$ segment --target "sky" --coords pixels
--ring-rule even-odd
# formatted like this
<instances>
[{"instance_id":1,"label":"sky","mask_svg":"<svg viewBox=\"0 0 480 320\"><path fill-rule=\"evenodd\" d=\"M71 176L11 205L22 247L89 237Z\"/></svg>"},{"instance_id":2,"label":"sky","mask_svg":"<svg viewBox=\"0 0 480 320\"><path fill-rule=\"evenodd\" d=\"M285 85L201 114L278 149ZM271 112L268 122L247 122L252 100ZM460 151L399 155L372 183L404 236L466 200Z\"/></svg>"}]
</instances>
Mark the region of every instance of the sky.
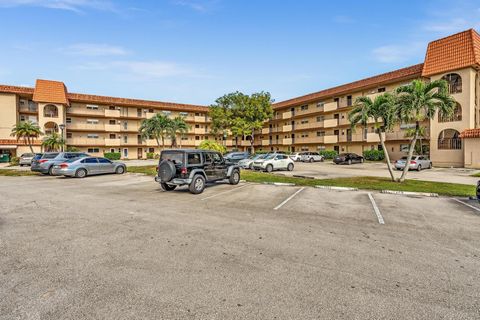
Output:
<instances>
[{"instance_id":1,"label":"sky","mask_svg":"<svg viewBox=\"0 0 480 320\"><path fill-rule=\"evenodd\" d=\"M267 90L277 102L385 72L423 62L428 42L470 28L480 29L480 0L431 1L423 0L386 1L256 0L176 0L139 1L65 0L0 0L0 27L2 38L0 45L0 84L33 86L37 78L63 81L70 92L74 92L205 105L213 104L215 99L229 92L240 91L249 94Z\"/></svg>"}]
</instances>

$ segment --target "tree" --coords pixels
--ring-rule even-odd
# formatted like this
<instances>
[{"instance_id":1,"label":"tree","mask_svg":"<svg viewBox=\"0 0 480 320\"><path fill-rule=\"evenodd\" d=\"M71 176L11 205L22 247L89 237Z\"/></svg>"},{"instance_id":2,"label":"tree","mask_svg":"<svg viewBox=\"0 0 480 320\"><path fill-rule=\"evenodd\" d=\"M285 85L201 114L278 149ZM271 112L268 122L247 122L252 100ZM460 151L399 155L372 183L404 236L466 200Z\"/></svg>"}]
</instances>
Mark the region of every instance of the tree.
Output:
<instances>
[{"instance_id":1,"label":"tree","mask_svg":"<svg viewBox=\"0 0 480 320\"><path fill-rule=\"evenodd\" d=\"M376 132L378 133L381 145L384 152L387 165L392 181L395 181L392 165L390 159L388 150L385 146L385 133L392 130L397 120L395 110L395 97L389 93L385 93L378 96L373 100L369 97L365 96L357 98L353 108L348 116L353 130L359 124L366 128L370 118L373 119Z\"/></svg>"},{"instance_id":2,"label":"tree","mask_svg":"<svg viewBox=\"0 0 480 320\"><path fill-rule=\"evenodd\" d=\"M141 124L139 130L141 136L143 140L151 139L153 138L157 143L158 148L162 147L163 150L165 147L165 137L167 136L170 125L171 119L164 115L157 112L152 118L148 119L144 119ZM161 144L159 143L161 139Z\"/></svg>"},{"instance_id":3,"label":"tree","mask_svg":"<svg viewBox=\"0 0 480 320\"><path fill-rule=\"evenodd\" d=\"M206 150L210 150L217 151L223 154L226 152L226 147L214 141L208 140L204 140L200 143L199 148L199 149Z\"/></svg>"},{"instance_id":4,"label":"tree","mask_svg":"<svg viewBox=\"0 0 480 320\"><path fill-rule=\"evenodd\" d=\"M61 147L65 145L65 140L57 132L53 132L52 134L45 137L42 142L42 146L44 147L47 152L58 151L62 148Z\"/></svg>"},{"instance_id":5,"label":"tree","mask_svg":"<svg viewBox=\"0 0 480 320\"><path fill-rule=\"evenodd\" d=\"M17 140L22 139L23 139L25 143L30 147L31 153L34 153L33 146L33 140L43 134L40 129L37 125L30 121L24 121L26 122L21 122L16 124L13 128L10 135L16 137Z\"/></svg>"},{"instance_id":6,"label":"tree","mask_svg":"<svg viewBox=\"0 0 480 320\"><path fill-rule=\"evenodd\" d=\"M232 120L232 125L230 129L232 135L235 139L235 149L238 150L238 137L241 137L240 136L244 138L251 135L252 134L252 130L243 118L236 118Z\"/></svg>"},{"instance_id":7,"label":"tree","mask_svg":"<svg viewBox=\"0 0 480 320\"><path fill-rule=\"evenodd\" d=\"M453 114L456 104L455 100L448 92L448 83L444 80L436 80L428 83L421 80L414 80L410 84L397 88L397 118L404 123L415 123L410 142L408 154L405 167L399 180L401 183L405 180L417 141L423 130L421 123L426 120L432 120L436 113L439 112L446 116Z\"/></svg>"},{"instance_id":8,"label":"tree","mask_svg":"<svg viewBox=\"0 0 480 320\"><path fill-rule=\"evenodd\" d=\"M232 117L231 110L231 106L225 103L228 102L222 97L216 100L216 104L210 106L209 116L210 116L212 120L211 125L211 131L215 136L223 138L231 126L231 121Z\"/></svg>"},{"instance_id":9,"label":"tree","mask_svg":"<svg viewBox=\"0 0 480 320\"><path fill-rule=\"evenodd\" d=\"M181 141L184 134L188 132L189 128L189 126L185 121L184 117L179 116L169 121L168 134L171 140L171 147L177 147L177 135L180 135L180 149L181 147Z\"/></svg>"}]
</instances>

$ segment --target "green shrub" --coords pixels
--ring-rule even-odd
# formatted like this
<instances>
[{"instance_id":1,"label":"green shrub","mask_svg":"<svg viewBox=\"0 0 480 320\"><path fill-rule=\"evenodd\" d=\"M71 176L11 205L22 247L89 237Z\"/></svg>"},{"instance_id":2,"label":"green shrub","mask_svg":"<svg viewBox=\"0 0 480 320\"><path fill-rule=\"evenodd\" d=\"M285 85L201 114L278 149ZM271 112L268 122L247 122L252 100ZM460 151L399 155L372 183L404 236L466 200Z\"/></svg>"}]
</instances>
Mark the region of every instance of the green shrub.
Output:
<instances>
[{"instance_id":1,"label":"green shrub","mask_svg":"<svg viewBox=\"0 0 480 320\"><path fill-rule=\"evenodd\" d=\"M338 154L338 152L334 150L321 150L323 151L319 151L319 154L323 156L326 159L331 159L335 158Z\"/></svg>"},{"instance_id":2,"label":"green shrub","mask_svg":"<svg viewBox=\"0 0 480 320\"><path fill-rule=\"evenodd\" d=\"M200 143L199 148L200 149L217 151L223 154L226 152L226 147L214 141L210 140L204 140Z\"/></svg>"},{"instance_id":3,"label":"green shrub","mask_svg":"<svg viewBox=\"0 0 480 320\"><path fill-rule=\"evenodd\" d=\"M80 152L80 149L76 147L72 146L67 146L66 148L66 152Z\"/></svg>"},{"instance_id":4,"label":"green shrub","mask_svg":"<svg viewBox=\"0 0 480 320\"><path fill-rule=\"evenodd\" d=\"M105 152L104 155L104 157L110 160L119 160L121 157L121 153L119 152Z\"/></svg>"},{"instance_id":5,"label":"green shrub","mask_svg":"<svg viewBox=\"0 0 480 320\"><path fill-rule=\"evenodd\" d=\"M363 152L363 157L366 159L364 160L375 161L381 161L385 159L385 155L383 150L367 150Z\"/></svg>"},{"instance_id":6,"label":"green shrub","mask_svg":"<svg viewBox=\"0 0 480 320\"><path fill-rule=\"evenodd\" d=\"M9 165L12 166L18 166L19 164L19 157L12 156L10 159Z\"/></svg>"},{"instance_id":7,"label":"green shrub","mask_svg":"<svg viewBox=\"0 0 480 320\"><path fill-rule=\"evenodd\" d=\"M154 152L147 152L146 156L148 160L149 159L153 159L157 156L156 155Z\"/></svg>"}]
</instances>

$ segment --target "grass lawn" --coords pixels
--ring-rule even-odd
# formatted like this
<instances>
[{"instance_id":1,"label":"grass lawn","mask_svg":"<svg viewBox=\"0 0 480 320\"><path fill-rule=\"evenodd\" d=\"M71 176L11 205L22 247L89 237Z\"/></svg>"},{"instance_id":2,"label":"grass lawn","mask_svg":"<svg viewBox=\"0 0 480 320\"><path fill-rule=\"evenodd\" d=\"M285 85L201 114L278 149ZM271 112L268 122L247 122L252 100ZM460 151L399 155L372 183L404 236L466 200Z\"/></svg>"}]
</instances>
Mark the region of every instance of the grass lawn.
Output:
<instances>
[{"instance_id":1,"label":"grass lawn","mask_svg":"<svg viewBox=\"0 0 480 320\"><path fill-rule=\"evenodd\" d=\"M330 186L351 187L370 190L390 190L435 193L448 196L461 196L466 197L475 195L475 186L471 185L425 181L413 180L407 180L403 183L391 182L388 178L372 177L355 177L328 179L308 179L293 177L288 177L276 174L270 174L259 172L255 172L242 170L241 178L247 181L260 183L267 182L279 182L294 183L300 186L312 186L319 185ZM147 174L152 176L156 174L155 166L139 166L135 167L128 167L127 172Z\"/></svg>"},{"instance_id":2,"label":"grass lawn","mask_svg":"<svg viewBox=\"0 0 480 320\"><path fill-rule=\"evenodd\" d=\"M480 177L480 172L476 173L471 175L473 177Z\"/></svg>"},{"instance_id":3,"label":"grass lawn","mask_svg":"<svg viewBox=\"0 0 480 320\"><path fill-rule=\"evenodd\" d=\"M0 176L36 176L40 175L40 173L29 171L18 170L10 169L0 169Z\"/></svg>"}]
</instances>

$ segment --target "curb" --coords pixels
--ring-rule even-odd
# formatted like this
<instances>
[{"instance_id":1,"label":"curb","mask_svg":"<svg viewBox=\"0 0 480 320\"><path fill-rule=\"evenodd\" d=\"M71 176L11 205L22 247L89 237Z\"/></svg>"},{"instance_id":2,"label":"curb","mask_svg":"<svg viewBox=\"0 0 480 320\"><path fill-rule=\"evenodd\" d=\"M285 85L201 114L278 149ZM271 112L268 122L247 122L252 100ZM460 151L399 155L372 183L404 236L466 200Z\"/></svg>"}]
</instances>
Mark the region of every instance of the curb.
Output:
<instances>
[{"instance_id":1,"label":"curb","mask_svg":"<svg viewBox=\"0 0 480 320\"><path fill-rule=\"evenodd\" d=\"M311 179L315 179L315 177L310 176L298 175L294 175L292 176L298 178Z\"/></svg>"},{"instance_id":2,"label":"curb","mask_svg":"<svg viewBox=\"0 0 480 320\"><path fill-rule=\"evenodd\" d=\"M342 187L328 186L316 185L315 188L324 189L332 190L347 191L356 191L360 190L358 188Z\"/></svg>"},{"instance_id":3,"label":"curb","mask_svg":"<svg viewBox=\"0 0 480 320\"><path fill-rule=\"evenodd\" d=\"M440 196L436 193L430 193L414 192L402 191L386 190L382 190L381 193L388 194L407 195L416 196L433 197L437 197Z\"/></svg>"},{"instance_id":4,"label":"curb","mask_svg":"<svg viewBox=\"0 0 480 320\"><path fill-rule=\"evenodd\" d=\"M272 185L279 186L295 186L295 184L293 183L289 183L273 182L262 182L262 184Z\"/></svg>"}]
</instances>

